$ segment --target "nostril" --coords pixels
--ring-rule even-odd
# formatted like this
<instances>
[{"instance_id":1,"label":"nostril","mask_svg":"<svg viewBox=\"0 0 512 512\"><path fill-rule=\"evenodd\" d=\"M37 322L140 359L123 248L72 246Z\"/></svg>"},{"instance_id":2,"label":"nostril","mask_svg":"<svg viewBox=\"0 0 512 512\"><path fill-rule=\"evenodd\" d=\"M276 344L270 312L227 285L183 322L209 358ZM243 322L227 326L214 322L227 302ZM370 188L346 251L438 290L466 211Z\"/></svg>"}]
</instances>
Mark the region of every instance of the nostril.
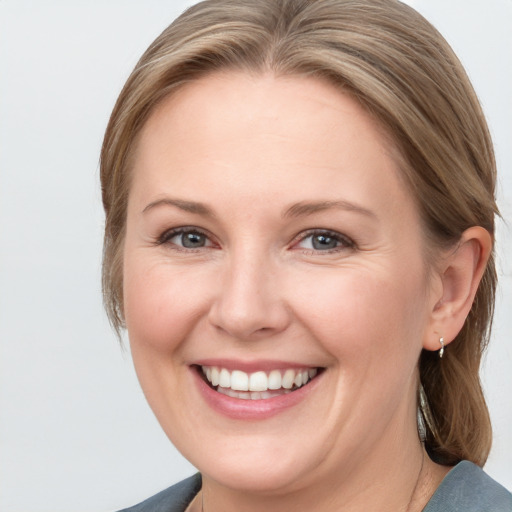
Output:
<instances>
[{"instance_id":1,"label":"nostril","mask_svg":"<svg viewBox=\"0 0 512 512\"><path fill-rule=\"evenodd\" d=\"M210 322L219 329L238 339L251 339L269 335L284 330L289 323L289 313L285 305L278 279L271 278L274 274L269 266L270 262L264 259L259 248L249 247L246 243L245 247L233 249L229 264L223 271L223 275L219 276L219 288L217 294L212 303L209 315Z\"/></svg>"},{"instance_id":2,"label":"nostril","mask_svg":"<svg viewBox=\"0 0 512 512\"><path fill-rule=\"evenodd\" d=\"M277 314L259 314L257 311L250 314L241 313L241 311L231 310L222 312L213 312L210 316L210 321L216 329L238 339L243 340L253 339L271 335L282 331L288 323L285 317L279 319Z\"/></svg>"}]
</instances>

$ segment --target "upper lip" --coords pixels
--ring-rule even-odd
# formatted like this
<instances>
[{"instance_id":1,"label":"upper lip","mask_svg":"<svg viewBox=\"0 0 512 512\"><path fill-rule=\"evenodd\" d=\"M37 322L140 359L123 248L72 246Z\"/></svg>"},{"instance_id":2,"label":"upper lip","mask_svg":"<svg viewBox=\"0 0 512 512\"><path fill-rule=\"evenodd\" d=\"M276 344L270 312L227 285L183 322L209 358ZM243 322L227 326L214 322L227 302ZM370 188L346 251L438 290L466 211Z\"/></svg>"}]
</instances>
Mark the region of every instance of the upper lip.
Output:
<instances>
[{"instance_id":1,"label":"upper lip","mask_svg":"<svg viewBox=\"0 0 512 512\"><path fill-rule=\"evenodd\" d=\"M248 373L260 371L270 371L278 369L286 370L287 369L297 369L318 368L321 366L313 364L300 362L293 362L289 361L264 359L247 361L246 360L224 359L216 358L200 359L193 362L192 366L216 367L223 368L231 371L236 370L240 370Z\"/></svg>"}]
</instances>

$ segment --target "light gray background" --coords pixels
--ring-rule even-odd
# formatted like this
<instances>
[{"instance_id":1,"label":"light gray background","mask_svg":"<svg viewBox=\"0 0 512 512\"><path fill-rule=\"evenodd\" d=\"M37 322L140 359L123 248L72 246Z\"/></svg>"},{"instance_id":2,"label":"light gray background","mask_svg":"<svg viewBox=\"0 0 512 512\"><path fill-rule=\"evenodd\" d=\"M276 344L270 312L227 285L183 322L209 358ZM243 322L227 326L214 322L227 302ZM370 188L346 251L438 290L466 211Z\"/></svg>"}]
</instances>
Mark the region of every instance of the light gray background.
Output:
<instances>
[{"instance_id":1,"label":"light gray background","mask_svg":"<svg viewBox=\"0 0 512 512\"><path fill-rule=\"evenodd\" d=\"M142 51L190 1L122 0L101 2L88 0L58 1L0 0L0 509L4 512L83 512L114 510L138 501L195 471L170 445L147 406L134 375L129 355L122 353L102 311L100 288L100 263L103 216L101 210L98 177L98 157L103 131L118 92ZM500 204L505 219L512 220L512 35L512 0L410 0L449 40L467 68L486 111L494 138L500 171ZM483 375L495 430L495 443L486 471L512 489L512 407L510 397L512 393L512 295L511 230L499 224L499 262L501 285L494 334Z\"/></svg>"}]
</instances>

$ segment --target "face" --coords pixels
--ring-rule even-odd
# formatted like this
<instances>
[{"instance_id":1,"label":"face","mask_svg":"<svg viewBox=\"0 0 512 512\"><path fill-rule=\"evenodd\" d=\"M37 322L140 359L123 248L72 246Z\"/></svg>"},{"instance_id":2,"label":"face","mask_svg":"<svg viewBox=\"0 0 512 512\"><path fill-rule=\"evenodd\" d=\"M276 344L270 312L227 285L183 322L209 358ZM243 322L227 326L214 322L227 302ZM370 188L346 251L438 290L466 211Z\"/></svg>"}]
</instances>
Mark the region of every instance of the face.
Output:
<instances>
[{"instance_id":1,"label":"face","mask_svg":"<svg viewBox=\"0 0 512 512\"><path fill-rule=\"evenodd\" d=\"M205 476L230 487L269 493L299 488L325 476L348 474L371 458L385 460L409 439L416 439L416 363L430 325L432 302L424 255L426 251L417 209L401 180L388 141L375 122L356 103L329 84L309 78L253 77L235 72L208 76L184 87L158 107L144 126L136 153L129 199L124 258L124 294L125 316L136 370L146 397L170 440Z\"/></svg>"}]
</instances>

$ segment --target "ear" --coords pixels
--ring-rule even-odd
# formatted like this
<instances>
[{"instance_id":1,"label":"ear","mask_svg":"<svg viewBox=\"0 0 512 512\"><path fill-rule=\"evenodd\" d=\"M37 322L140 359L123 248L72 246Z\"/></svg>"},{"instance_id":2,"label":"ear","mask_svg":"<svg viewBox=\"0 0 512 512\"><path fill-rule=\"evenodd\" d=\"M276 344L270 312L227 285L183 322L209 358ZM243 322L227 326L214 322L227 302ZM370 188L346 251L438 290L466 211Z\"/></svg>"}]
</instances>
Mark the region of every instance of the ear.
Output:
<instances>
[{"instance_id":1,"label":"ear","mask_svg":"<svg viewBox=\"0 0 512 512\"><path fill-rule=\"evenodd\" d=\"M448 251L441 260L437 270L440 287L436 286L436 295L431 313L431 331L426 333L423 346L427 350L435 351L441 349L439 338L443 337L445 346L453 340L462 328L469 312L492 250L493 242L491 235L487 230L475 225L464 232L456 246Z\"/></svg>"}]
</instances>

